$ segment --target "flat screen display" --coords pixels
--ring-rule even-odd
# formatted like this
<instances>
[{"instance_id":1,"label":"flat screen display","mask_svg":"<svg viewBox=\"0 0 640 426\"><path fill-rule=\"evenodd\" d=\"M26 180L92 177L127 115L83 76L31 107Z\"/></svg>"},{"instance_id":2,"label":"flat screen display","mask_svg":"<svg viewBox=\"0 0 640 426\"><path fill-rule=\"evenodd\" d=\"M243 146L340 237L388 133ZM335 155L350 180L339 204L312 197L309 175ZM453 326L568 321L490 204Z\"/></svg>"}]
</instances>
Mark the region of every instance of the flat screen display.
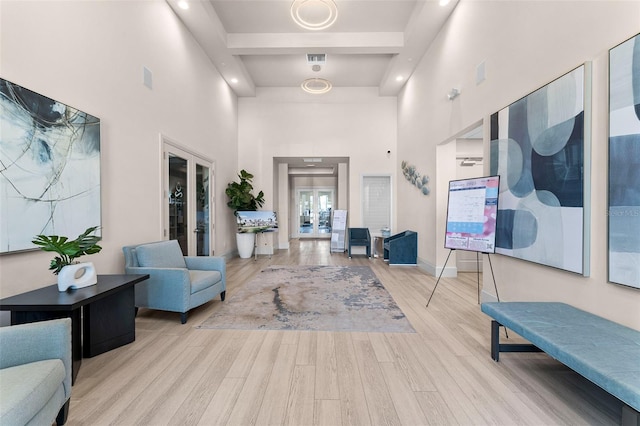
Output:
<instances>
[{"instance_id":1,"label":"flat screen display","mask_svg":"<svg viewBox=\"0 0 640 426\"><path fill-rule=\"evenodd\" d=\"M496 221L498 208L499 176L490 176L467 179L455 180L449 182L445 244L445 248L488 253L495 253Z\"/></svg>"}]
</instances>

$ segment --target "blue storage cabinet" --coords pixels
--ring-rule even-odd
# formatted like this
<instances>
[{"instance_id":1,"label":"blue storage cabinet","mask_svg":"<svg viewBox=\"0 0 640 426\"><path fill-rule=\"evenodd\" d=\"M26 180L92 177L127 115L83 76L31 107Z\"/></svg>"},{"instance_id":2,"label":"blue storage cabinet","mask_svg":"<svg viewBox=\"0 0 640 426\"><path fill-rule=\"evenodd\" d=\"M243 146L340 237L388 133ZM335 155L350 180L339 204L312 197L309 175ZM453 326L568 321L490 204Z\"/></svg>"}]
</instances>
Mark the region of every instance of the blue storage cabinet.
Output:
<instances>
[{"instance_id":1,"label":"blue storage cabinet","mask_svg":"<svg viewBox=\"0 0 640 426\"><path fill-rule=\"evenodd\" d=\"M417 265L417 232L408 230L384 239L383 244L384 260L388 261L389 265Z\"/></svg>"}]
</instances>

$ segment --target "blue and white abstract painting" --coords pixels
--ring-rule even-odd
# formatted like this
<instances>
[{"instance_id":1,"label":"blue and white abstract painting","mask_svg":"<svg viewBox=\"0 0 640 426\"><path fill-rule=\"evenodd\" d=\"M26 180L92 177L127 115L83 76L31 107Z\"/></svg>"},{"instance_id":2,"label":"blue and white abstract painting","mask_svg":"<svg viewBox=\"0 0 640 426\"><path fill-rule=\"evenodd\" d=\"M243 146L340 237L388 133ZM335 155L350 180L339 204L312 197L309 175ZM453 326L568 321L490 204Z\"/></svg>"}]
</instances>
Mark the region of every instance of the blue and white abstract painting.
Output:
<instances>
[{"instance_id":1,"label":"blue and white abstract painting","mask_svg":"<svg viewBox=\"0 0 640 426\"><path fill-rule=\"evenodd\" d=\"M610 50L609 62L610 78L609 163L609 201L608 212L609 238L609 281L633 287L640 288L640 34Z\"/></svg>"},{"instance_id":2,"label":"blue and white abstract painting","mask_svg":"<svg viewBox=\"0 0 640 426\"><path fill-rule=\"evenodd\" d=\"M31 242L36 235L63 235L74 238L90 226L99 226L101 222L100 181L100 120L96 117L34 92L4 79L0 79L0 254L36 248Z\"/></svg>"},{"instance_id":3,"label":"blue and white abstract painting","mask_svg":"<svg viewBox=\"0 0 640 426\"><path fill-rule=\"evenodd\" d=\"M501 175L499 195L496 236L496 253L502 254L585 275L584 200L585 136L585 66L583 65L508 106L491 117L491 175Z\"/></svg>"}]
</instances>

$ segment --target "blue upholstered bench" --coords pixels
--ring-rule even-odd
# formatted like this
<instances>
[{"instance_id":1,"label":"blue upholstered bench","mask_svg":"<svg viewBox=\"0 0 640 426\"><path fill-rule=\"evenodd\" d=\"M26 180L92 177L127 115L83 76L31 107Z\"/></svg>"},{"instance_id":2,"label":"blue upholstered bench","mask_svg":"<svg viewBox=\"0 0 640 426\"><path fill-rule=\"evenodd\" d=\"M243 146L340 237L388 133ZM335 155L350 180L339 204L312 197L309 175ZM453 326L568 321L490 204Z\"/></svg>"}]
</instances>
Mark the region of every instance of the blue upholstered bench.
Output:
<instances>
[{"instance_id":1,"label":"blue upholstered bench","mask_svg":"<svg viewBox=\"0 0 640 426\"><path fill-rule=\"evenodd\" d=\"M640 424L640 341L640 332L563 303L547 302L498 302L481 304L481 310L494 319L491 326L491 357L498 362L500 352L543 351L564 364L619 399L628 406L623 408L623 424ZM501 344L499 330L500 325L509 328L532 344Z\"/></svg>"}]
</instances>

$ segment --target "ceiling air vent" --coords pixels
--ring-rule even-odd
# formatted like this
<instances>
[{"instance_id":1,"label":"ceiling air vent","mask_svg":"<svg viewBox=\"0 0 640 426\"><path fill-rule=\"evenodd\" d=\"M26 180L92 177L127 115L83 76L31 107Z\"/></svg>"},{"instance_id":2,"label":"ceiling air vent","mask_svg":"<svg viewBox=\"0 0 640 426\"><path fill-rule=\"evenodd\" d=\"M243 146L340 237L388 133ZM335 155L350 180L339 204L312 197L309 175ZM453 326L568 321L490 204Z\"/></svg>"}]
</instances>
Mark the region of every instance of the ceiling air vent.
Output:
<instances>
[{"instance_id":1,"label":"ceiling air vent","mask_svg":"<svg viewBox=\"0 0 640 426\"><path fill-rule=\"evenodd\" d=\"M315 65L322 65L326 64L326 54L308 54L306 55L308 64L312 66Z\"/></svg>"}]
</instances>

